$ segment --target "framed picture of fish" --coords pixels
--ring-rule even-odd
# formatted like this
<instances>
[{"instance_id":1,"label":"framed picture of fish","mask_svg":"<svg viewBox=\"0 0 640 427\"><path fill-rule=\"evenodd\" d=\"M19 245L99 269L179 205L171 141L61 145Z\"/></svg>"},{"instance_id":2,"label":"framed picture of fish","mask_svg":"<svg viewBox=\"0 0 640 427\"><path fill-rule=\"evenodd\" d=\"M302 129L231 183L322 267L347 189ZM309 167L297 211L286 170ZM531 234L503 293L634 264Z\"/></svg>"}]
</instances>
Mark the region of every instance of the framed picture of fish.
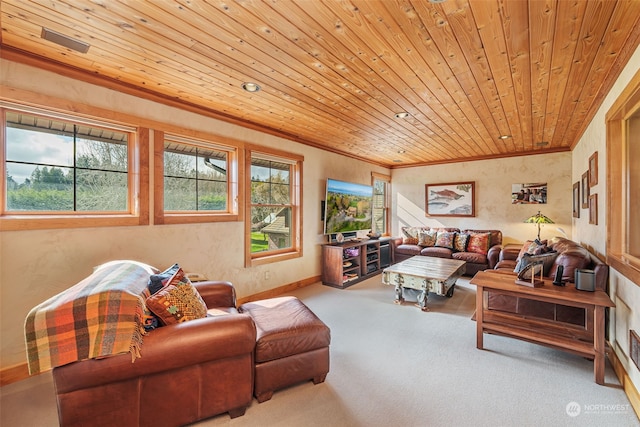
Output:
<instances>
[{"instance_id":1,"label":"framed picture of fish","mask_svg":"<svg viewBox=\"0 0 640 427\"><path fill-rule=\"evenodd\" d=\"M443 216L466 217L475 217L475 181L469 182L446 183L440 184L425 184L426 216Z\"/></svg>"}]
</instances>

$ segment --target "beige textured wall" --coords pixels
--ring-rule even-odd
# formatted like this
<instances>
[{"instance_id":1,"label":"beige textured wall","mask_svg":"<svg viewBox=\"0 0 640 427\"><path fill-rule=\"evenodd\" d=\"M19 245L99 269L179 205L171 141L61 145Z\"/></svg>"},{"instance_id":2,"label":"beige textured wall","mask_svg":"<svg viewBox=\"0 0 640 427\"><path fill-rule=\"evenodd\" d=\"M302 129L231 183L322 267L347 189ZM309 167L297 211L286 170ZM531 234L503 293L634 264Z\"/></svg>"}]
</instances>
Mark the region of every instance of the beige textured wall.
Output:
<instances>
[{"instance_id":1,"label":"beige textured wall","mask_svg":"<svg viewBox=\"0 0 640 427\"><path fill-rule=\"evenodd\" d=\"M392 228L395 235L399 235L400 227L406 225L425 225L433 227L445 226L450 227L484 229L500 229L503 233L503 243L519 243L536 237L537 231L535 225L522 223L526 218L540 211L556 223L541 227L541 239L562 235L556 228L562 228L571 238L572 200L571 173L571 152L558 153L469 162L403 169L394 169L392 175L392 206L397 207L392 215ZM432 184L474 181L476 194L475 208L476 212L475 217L438 217L426 218L425 213L425 184ZM511 204L512 183L546 182L548 187L548 204Z\"/></svg>"},{"instance_id":2,"label":"beige textured wall","mask_svg":"<svg viewBox=\"0 0 640 427\"><path fill-rule=\"evenodd\" d=\"M573 219L575 239L598 254L606 255L607 222L606 209L607 204L606 183L607 178L606 137L606 114L635 74L640 70L640 48L639 46L627 64L590 124L572 152L572 182L577 182L588 168L589 157L596 151L598 152L598 184L590 189L591 194L598 193L598 225L589 224L588 209L582 209L580 218ZM636 389L640 391L640 371L629 358L629 329L640 333L640 283L634 283L613 269L611 269L609 284L611 298L616 305L611 311L609 326L609 339L618 357L625 368Z\"/></svg>"},{"instance_id":3,"label":"beige textured wall","mask_svg":"<svg viewBox=\"0 0 640 427\"><path fill-rule=\"evenodd\" d=\"M304 145L169 107L18 64L2 60L0 66L0 84L67 100L81 103L233 138L251 143L280 148L304 156L303 257L252 268L244 268L244 230L242 222L177 225L170 225L1 232L0 238L0 369L25 362L23 321L31 308L90 274L94 266L111 259L136 259L163 269L178 261L186 271L203 273L209 278L233 281L239 296L245 296L301 280L320 275L321 252L319 244L323 242L320 201L325 199L326 177L367 184L371 182L371 172L390 174L387 169L320 150ZM264 278L268 270L269 280Z\"/></svg>"}]
</instances>

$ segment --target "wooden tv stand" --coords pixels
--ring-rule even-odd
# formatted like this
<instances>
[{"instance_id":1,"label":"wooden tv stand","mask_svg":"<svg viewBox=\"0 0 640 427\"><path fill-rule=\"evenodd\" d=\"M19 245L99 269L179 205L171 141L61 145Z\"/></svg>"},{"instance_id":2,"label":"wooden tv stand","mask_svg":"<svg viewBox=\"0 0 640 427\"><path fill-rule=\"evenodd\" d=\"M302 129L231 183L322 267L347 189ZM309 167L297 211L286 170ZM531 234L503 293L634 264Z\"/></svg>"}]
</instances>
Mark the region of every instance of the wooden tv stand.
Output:
<instances>
[{"instance_id":1,"label":"wooden tv stand","mask_svg":"<svg viewBox=\"0 0 640 427\"><path fill-rule=\"evenodd\" d=\"M605 357L605 307L614 307L615 305L604 291L598 290L591 292L576 290L574 286L561 287L553 285L550 280L545 280L542 287L535 288L515 284L515 276L506 274L483 271L477 273L469 283L477 286L476 301L477 349L483 349L483 336L485 332L507 336L547 346L594 359L594 377L597 384L604 385ZM505 295L585 309L585 327L555 320L545 319L502 311L488 309L487 291L497 295Z\"/></svg>"},{"instance_id":2,"label":"wooden tv stand","mask_svg":"<svg viewBox=\"0 0 640 427\"><path fill-rule=\"evenodd\" d=\"M343 289L375 275L381 273L381 264L380 249L381 245L389 245L389 240L372 240L364 239L362 240L354 240L341 243L334 243L324 244L322 248L322 283L325 285Z\"/></svg>"}]
</instances>

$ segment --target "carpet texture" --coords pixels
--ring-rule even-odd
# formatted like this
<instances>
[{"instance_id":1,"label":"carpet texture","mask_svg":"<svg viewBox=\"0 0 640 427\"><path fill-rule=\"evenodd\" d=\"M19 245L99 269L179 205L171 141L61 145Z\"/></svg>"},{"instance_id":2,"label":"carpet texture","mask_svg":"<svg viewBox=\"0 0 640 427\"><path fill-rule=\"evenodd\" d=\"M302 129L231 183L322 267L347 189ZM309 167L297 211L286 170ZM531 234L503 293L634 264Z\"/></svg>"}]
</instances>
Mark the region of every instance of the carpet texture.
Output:
<instances>
[{"instance_id":1,"label":"carpet texture","mask_svg":"<svg viewBox=\"0 0 640 427\"><path fill-rule=\"evenodd\" d=\"M394 287L382 285L380 275L343 290L327 287L317 284L293 292L331 328L331 369L324 383L315 386L311 381L275 392L272 400L259 404L254 400L244 416L232 420L225 414L200 422L197 426L516 426L640 426L638 419L608 363L603 387L594 382L592 362L581 357L513 339L485 334L485 350L477 350L475 344L475 322L470 319L474 311L475 289L466 278L460 279L452 299L430 294L427 313L413 306L418 292L406 291L404 305L394 305ZM3 387L1 425L57 425L55 398L49 374Z\"/></svg>"}]
</instances>

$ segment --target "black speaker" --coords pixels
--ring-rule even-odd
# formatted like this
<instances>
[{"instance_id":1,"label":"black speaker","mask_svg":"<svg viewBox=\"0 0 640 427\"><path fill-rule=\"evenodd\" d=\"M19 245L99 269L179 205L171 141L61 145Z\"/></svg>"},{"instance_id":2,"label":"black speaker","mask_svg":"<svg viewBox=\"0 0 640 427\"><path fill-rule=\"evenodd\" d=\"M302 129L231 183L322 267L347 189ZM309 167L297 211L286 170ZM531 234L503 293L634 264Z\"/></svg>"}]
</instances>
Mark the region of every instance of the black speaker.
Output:
<instances>
[{"instance_id":1,"label":"black speaker","mask_svg":"<svg viewBox=\"0 0 640 427\"><path fill-rule=\"evenodd\" d=\"M576 289L586 291L595 291L595 272L592 270L580 269L576 269L575 274L575 283Z\"/></svg>"},{"instance_id":2,"label":"black speaker","mask_svg":"<svg viewBox=\"0 0 640 427\"><path fill-rule=\"evenodd\" d=\"M562 279L564 270L564 268L561 264L557 268L555 275L554 281L552 283L557 286L564 286L565 284Z\"/></svg>"}]
</instances>

